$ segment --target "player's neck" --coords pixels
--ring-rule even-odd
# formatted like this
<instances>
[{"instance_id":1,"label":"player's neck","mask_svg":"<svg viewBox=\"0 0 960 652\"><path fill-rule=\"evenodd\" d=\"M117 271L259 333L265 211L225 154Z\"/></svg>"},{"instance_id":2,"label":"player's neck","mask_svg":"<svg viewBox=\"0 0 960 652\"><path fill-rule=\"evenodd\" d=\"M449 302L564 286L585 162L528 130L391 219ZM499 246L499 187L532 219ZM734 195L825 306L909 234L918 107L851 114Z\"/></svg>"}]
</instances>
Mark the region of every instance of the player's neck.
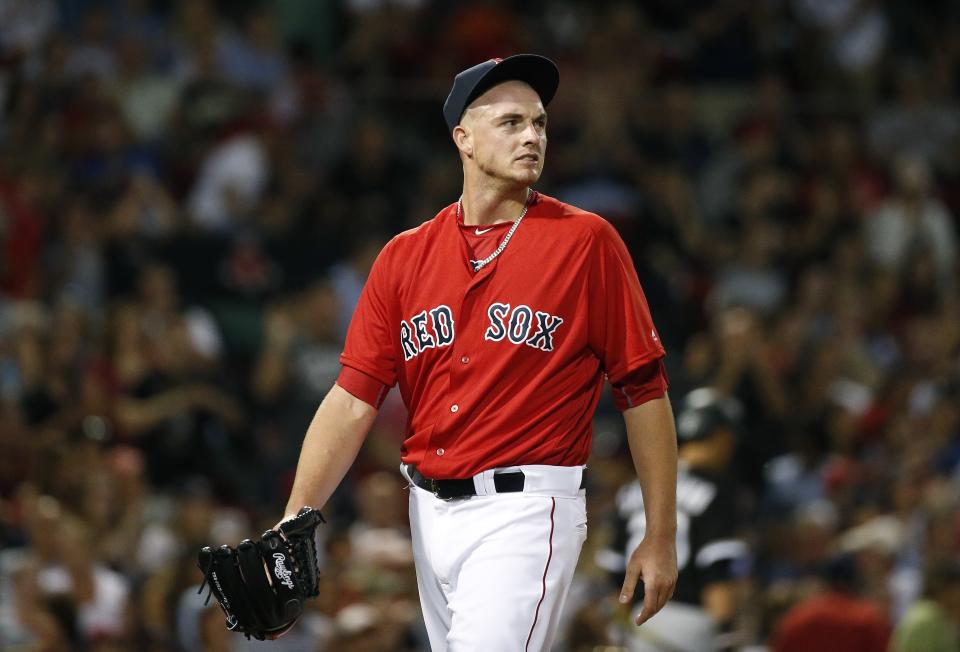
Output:
<instances>
[{"instance_id":1,"label":"player's neck","mask_svg":"<svg viewBox=\"0 0 960 652\"><path fill-rule=\"evenodd\" d=\"M511 222L517 219L521 213L528 199L529 187L498 187L489 186L481 187L464 182L462 199L463 219L464 225L475 226L483 226L498 223Z\"/></svg>"}]
</instances>

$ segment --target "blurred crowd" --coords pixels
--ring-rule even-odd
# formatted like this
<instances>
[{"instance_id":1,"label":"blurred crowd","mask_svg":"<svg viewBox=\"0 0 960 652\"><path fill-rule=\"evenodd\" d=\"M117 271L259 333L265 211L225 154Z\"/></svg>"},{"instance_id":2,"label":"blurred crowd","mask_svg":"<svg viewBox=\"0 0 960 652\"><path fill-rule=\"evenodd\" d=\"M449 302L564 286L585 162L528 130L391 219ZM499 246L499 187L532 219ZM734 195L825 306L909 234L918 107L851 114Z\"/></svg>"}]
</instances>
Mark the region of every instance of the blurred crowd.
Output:
<instances>
[{"instance_id":1,"label":"blurred crowd","mask_svg":"<svg viewBox=\"0 0 960 652\"><path fill-rule=\"evenodd\" d=\"M933 620L949 630L960 622L956 565L960 548L960 10L950 0L647 0L643 2L358 0L0 0L0 649L23 651L246 651L262 647L226 631L217 605L205 605L194 555L201 545L235 542L273 525L282 513L303 434L318 403L337 376L344 333L373 258L390 236L430 218L460 195L460 169L440 112L454 73L489 57L530 50L553 57L561 66L561 89L551 105L547 166L538 190L602 215L615 224L631 250L667 352L672 397L708 384L745 405L738 453L730 471L750 557L737 574L738 616L729 638L731 649L773 649L790 612L828 596L839 554L852 561L843 588L877 621L882 641L931 640ZM350 474L325 510L321 596L291 634L262 650L425 650L398 457L406 415L394 391ZM588 498L591 527L558 649L581 652L622 643L627 620L593 554L606 544L614 493L633 476L619 415L606 399L597 414Z\"/></svg>"}]
</instances>

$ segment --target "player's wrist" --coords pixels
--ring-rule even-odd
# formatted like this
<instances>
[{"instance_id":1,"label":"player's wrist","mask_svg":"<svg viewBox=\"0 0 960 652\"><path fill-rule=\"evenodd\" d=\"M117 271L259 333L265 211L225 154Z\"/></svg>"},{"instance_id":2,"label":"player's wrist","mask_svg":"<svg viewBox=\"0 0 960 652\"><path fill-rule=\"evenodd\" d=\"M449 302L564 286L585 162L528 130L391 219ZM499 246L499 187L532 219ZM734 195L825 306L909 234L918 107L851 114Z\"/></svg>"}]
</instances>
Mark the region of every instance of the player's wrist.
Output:
<instances>
[{"instance_id":1,"label":"player's wrist","mask_svg":"<svg viewBox=\"0 0 960 652\"><path fill-rule=\"evenodd\" d=\"M284 513L281 519L274 525L272 529L279 532L280 525L283 523L296 517L297 513L297 508L287 508Z\"/></svg>"},{"instance_id":2,"label":"player's wrist","mask_svg":"<svg viewBox=\"0 0 960 652\"><path fill-rule=\"evenodd\" d=\"M644 538L651 541L658 542L675 542L676 538L676 529L665 528L663 529L648 529Z\"/></svg>"}]
</instances>

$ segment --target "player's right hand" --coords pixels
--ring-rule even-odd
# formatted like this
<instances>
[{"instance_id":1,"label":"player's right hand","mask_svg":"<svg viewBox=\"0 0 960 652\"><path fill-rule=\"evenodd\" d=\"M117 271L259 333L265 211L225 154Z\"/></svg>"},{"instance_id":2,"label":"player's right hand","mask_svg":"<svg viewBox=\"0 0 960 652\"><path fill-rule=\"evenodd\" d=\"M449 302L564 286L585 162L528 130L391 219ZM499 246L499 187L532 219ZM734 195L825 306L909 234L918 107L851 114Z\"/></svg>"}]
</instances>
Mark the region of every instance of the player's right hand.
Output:
<instances>
[{"instance_id":1,"label":"player's right hand","mask_svg":"<svg viewBox=\"0 0 960 652\"><path fill-rule=\"evenodd\" d=\"M678 574L675 537L663 537L659 538L647 536L633 552L627 565L626 574L620 595L620 603L628 604L632 601L639 581L643 581L643 606L635 621L638 626L643 624L663 607L673 594L676 585Z\"/></svg>"}]
</instances>

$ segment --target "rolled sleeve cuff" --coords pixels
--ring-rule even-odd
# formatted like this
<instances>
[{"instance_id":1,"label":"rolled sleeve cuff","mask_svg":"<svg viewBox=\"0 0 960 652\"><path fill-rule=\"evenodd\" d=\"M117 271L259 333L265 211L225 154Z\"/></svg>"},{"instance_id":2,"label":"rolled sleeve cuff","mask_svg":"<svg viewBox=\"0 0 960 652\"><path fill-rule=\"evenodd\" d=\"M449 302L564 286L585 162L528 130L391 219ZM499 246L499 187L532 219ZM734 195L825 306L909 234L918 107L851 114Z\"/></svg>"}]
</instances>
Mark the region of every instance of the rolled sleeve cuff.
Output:
<instances>
[{"instance_id":1,"label":"rolled sleeve cuff","mask_svg":"<svg viewBox=\"0 0 960 652\"><path fill-rule=\"evenodd\" d=\"M339 386L353 396L379 410L390 388L379 380L361 371L349 366L343 365L336 382Z\"/></svg>"},{"instance_id":2,"label":"rolled sleeve cuff","mask_svg":"<svg viewBox=\"0 0 960 652\"><path fill-rule=\"evenodd\" d=\"M621 412L655 399L661 398L666 394L669 384L662 358L658 358L643 365L629 373L617 383L612 384L614 404Z\"/></svg>"}]
</instances>

